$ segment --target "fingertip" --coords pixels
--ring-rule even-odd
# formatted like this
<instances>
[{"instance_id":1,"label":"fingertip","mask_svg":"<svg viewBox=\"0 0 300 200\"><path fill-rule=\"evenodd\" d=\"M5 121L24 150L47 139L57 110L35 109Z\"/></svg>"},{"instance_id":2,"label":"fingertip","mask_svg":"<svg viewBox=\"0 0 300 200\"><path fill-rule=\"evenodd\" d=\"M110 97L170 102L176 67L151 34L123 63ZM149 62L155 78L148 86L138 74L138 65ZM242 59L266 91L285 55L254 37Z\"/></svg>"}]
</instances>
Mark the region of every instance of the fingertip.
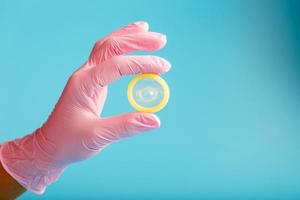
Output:
<instances>
[{"instance_id":1,"label":"fingertip","mask_svg":"<svg viewBox=\"0 0 300 200\"><path fill-rule=\"evenodd\" d=\"M171 69L171 63L165 59L161 57L158 57L154 56L155 61L156 59L156 64L154 65L156 65L154 69L156 70L155 73L162 74L166 73L167 72Z\"/></svg>"},{"instance_id":2,"label":"fingertip","mask_svg":"<svg viewBox=\"0 0 300 200\"><path fill-rule=\"evenodd\" d=\"M164 59L164 64L163 65L164 69L163 67L164 71L161 73L165 73L169 71L172 67L171 63L168 61Z\"/></svg>"},{"instance_id":3,"label":"fingertip","mask_svg":"<svg viewBox=\"0 0 300 200\"><path fill-rule=\"evenodd\" d=\"M160 126L160 122L161 124L160 120L155 114L151 113L145 113L141 112L136 115L136 120L137 120L144 126L148 128L159 128Z\"/></svg>"},{"instance_id":4,"label":"fingertip","mask_svg":"<svg viewBox=\"0 0 300 200\"><path fill-rule=\"evenodd\" d=\"M158 50L162 48L166 45L167 41L167 36L161 33L154 33L154 35L155 35L157 39L156 38L156 42L157 43L153 42L153 50Z\"/></svg>"},{"instance_id":5,"label":"fingertip","mask_svg":"<svg viewBox=\"0 0 300 200\"><path fill-rule=\"evenodd\" d=\"M147 113L148 117L152 120L156 127L160 127L161 123L160 118L156 115L152 113Z\"/></svg>"},{"instance_id":6,"label":"fingertip","mask_svg":"<svg viewBox=\"0 0 300 200\"><path fill-rule=\"evenodd\" d=\"M167 42L167 36L163 34L162 33L161 39L163 44L165 45Z\"/></svg>"}]
</instances>

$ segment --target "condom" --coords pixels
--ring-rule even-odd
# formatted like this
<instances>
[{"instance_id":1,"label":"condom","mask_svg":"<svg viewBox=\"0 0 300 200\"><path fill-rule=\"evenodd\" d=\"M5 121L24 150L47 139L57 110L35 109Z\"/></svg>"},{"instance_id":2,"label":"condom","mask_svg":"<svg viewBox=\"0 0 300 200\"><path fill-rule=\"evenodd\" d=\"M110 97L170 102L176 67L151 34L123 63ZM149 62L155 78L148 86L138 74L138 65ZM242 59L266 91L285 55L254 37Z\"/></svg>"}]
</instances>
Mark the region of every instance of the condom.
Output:
<instances>
[{"instance_id":1,"label":"condom","mask_svg":"<svg viewBox=\"0 0 300 200\"><path fill-rule=\"evenodd\" d=\"M143 74L134 77L129 83L127 92L128 100L132 107L138 111L143 112L147 112L154 113L159 111L163 109L167 105L169 98L169 89L167 83L159 76L155 74L151 73Z\"/></svg>"}]
</instances>

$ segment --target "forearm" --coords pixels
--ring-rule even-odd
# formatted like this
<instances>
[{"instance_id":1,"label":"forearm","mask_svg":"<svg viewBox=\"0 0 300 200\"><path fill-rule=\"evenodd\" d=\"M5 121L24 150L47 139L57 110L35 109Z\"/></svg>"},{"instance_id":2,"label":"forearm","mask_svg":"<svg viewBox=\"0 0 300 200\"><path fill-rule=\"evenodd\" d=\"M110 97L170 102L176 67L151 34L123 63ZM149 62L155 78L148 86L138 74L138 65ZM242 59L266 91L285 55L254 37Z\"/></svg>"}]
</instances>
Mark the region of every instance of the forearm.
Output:
<instances>
[{"instance_id":1,"label":"forearm","mask_svg":"<svg viewBox=\"0 0 300 200\"><path fill-rule=\"evenodd\" d=\"M52 145L47 143L46 138L40 130L42 129L38 129L30 134L25 135L24 137L15 139L11 141L7 141L3 143L0 149L0 160L2 164L2 167L7 173L27 190L35 193L40 194L44 193L46 186L55 181L59 177L62 172L64 168L62 167L58 167L53 163L51 158L57 157L57 155L51 155L44 150L53 150Z\"/></svg>"},{"instance_id":2,"label":"forearm","mask_svg":"<svg viewBox=\"0 0 300 200\"><path fill-rule=\"evenodd\" d=\"M6 200L15 199L19 196L26 191L20 184L7 173L0 162L0 199Z\"/></svg>"}]
</instances>

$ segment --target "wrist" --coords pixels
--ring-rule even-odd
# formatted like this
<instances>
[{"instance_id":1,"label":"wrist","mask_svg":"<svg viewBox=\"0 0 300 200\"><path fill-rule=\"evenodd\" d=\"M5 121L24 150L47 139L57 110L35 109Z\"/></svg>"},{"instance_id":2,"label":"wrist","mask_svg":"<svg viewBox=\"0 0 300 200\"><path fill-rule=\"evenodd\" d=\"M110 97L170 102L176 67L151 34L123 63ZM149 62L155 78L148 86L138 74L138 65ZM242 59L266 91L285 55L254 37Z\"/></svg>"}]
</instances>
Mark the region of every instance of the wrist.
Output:
<instances>
[{"instance_id":1,"label":"wrist","mask_svg":"<svg viewBox=\"0 0 300 200\"><path fill-rule=\"evenodd\" d=\"M25 188L20 185L14 178L10 176L2 166L1 161L0 163L0 187L0 199L15 199L19 196L26 191ZM0 147L1 149L1 144Z\"/></svg>"},{"instance_id":2,"label":"wrist","mask_svg":"<svg viewBox=\"0 0 300 200\"><path fill-rule=\"evenodd\" d=\"M0 160L4 169L9 174L21 185L28 190L37 194L42 194L45 190L48 185L57 180L60 175L64 170L64 166L57 167L54 163L52 157L52 155L47 153L47 145L43 144L47 142L42 133L40 128L38 129L31 134L30 134L12 141L8 141L2 144L0 151Z\"/></svg>"}]
</instances>

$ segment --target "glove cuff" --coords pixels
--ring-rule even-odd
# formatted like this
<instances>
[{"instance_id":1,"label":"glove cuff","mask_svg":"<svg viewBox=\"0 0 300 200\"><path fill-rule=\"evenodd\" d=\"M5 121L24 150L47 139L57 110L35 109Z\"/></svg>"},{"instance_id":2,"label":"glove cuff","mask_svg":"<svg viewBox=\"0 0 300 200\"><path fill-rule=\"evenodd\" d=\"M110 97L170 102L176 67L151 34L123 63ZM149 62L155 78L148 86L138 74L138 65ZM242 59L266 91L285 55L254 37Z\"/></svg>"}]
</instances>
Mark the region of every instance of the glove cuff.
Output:
<instances>
[{"instance_id":1,"label":"glove cuff","mask_svg":"<svg viewBox=\"0 0 300 200\"><path fill-rule=\"evenodd\" d=\"M65 167L58 167L53 164L49 158L49 155L42 148L41 143L44 141L41 141L42 134L38 128L34 133L25 136L25 137L16 139L16 140L4 142L0 147L0 160L4 169L20 184L25 188L30 191L37 194L43 194L47 186L52 183L56 181L62 173Z\"/></svg>"}]
</instances>

